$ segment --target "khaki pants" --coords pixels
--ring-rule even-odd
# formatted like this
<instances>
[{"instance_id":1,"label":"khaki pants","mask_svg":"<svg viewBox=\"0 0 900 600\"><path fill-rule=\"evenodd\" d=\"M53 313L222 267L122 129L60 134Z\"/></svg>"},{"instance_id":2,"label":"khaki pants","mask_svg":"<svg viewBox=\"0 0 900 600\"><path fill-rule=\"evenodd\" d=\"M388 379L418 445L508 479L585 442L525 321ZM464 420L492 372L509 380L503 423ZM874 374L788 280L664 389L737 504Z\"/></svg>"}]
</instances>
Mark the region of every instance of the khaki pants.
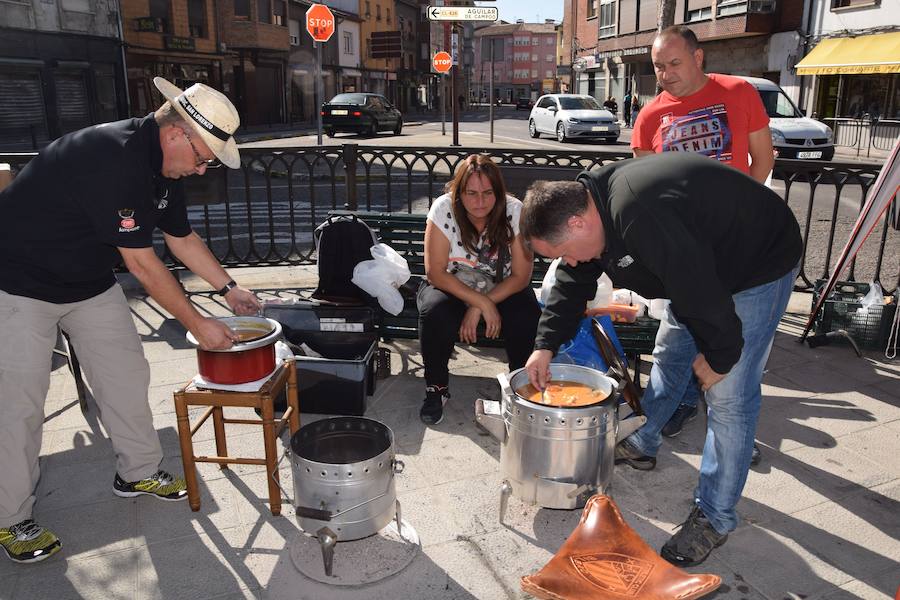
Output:
<instances>
[{"instance_id":1,"label":"khaki pants","mask_svg":"<svg viewBox=\"0 0 900 600\"><path fill-rule=\"evenodd\" d=\"M45 399L49 388L52 353L57 337L57 324L68 333L99 407L102 421L117 457L117 471L126 482L142 479L155 473L163 457L148 402L150 371L124 294L119 284L115 285L105 292L85 301L63 304L55 304L0 292L0 527L7 527L31 516L39 474L39 454L41 446Z\"/></svg>"}]
</instances>

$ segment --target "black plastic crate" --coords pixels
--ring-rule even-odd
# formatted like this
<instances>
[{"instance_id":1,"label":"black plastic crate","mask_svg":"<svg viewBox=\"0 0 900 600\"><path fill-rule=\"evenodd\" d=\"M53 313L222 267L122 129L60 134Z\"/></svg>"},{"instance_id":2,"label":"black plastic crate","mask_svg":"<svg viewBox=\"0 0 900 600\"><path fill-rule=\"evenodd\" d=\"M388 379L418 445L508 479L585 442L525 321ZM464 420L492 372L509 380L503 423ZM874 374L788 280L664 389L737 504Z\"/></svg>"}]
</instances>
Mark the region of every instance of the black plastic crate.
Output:
<instances>
[{"instance_id":1,"label":"black plastic crate","mask_svg":"<svg viewBox=\"0 0 900 600\"><path fill-rule=\"evenodd\" d=\"M869 291L869 283L847 282L839 281L817 316L814 329L817 335L841 329L846 330L860 348L881 350L885 348L897 306L898 292L894 292L893 296L886 297L886 304L874 306L863 312L857 312L862 306L860 301ZM821 279L816 281L813 298L814 309L822 290L827 282ZM835 343L847 343L840 338L836 338Z\"/></svg>"},{"instance_id":2,"label":"black plastic crate","mask_svg":"<svg viewBox=\"0 0 900 600\"><path fill-rule=\"evenodd\" d=\"M368 307L338 307L307 301L299 301L291 303L266 305L262 314L281 323L285 339L296 347L305 344L322 358L299 355L295 348L295 361L298 377L298 398L301 412L338 415L364 415L368 398L375 390L375 371L377 343L373 310Z\"/></svg>"}]
</instances>

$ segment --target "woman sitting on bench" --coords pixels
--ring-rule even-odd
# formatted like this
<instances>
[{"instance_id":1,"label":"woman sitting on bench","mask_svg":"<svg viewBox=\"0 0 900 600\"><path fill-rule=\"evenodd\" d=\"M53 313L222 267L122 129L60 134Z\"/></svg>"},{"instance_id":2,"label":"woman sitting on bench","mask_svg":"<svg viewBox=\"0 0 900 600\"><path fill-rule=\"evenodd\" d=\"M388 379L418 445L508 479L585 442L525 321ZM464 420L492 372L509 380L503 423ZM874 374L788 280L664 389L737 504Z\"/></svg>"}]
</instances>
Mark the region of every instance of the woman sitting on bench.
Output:
<instances>
[{"instance_id":1,"label":"woman sitting on bench","mask_svg":"<svg viewBox=\"0 0 900 600\"><path fill-rule=\"evenodd\" d=\"M519 233L519 220L522 204L519 200L507 195L499 168L485 155L470 155L458 168L445 193L434 201L428 213L425 234L425 267L427 280L418 290L419 334L425 371L426 395L419 417L427 424L437 425L443 419L443 406L450 397L448 363L456 341L476 343L479 322L484 321L486 338L503 338L510 370L523 367L533 347L540 310L530 283L534 256L526 248Z\"/></svg>"}]
</instances>

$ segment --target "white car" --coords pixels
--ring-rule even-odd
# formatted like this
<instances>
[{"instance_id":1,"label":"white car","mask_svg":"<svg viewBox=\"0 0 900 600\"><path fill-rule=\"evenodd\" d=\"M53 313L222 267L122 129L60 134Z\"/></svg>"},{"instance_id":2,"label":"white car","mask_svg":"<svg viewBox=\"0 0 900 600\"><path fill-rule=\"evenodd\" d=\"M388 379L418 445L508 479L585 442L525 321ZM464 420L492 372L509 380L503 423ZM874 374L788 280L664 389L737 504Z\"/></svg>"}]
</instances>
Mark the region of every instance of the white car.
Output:
<instances>
[{"instance_id":1,"label":"white car","mask_svg":"<svg viewBox=\"0 0 900 600\"><path fill-rule=\"evenodd\" d=\"M749 82L759 93L770 119L769 125L774 148L778 151L778 158L824 160L832 160L834 153L834 142L832 129L823 123L805 116L778 85L766 79L742 76L741 78Z\"/></svg>"},{"instance_id":2,"label":"white car","mask_svg":"<svg viewBox=\"0 0 900 600\"><path fill-rule=\"evenodd\" d=\"M598 138L610 144L618 140L620 129L613 114L601 106L593 96L569 94L548 94L539 98L531 111L529 119L529 132L532 138L537 138L543 133L555 136L560 143L575 138Z\"/></svg>"}]
</instances>

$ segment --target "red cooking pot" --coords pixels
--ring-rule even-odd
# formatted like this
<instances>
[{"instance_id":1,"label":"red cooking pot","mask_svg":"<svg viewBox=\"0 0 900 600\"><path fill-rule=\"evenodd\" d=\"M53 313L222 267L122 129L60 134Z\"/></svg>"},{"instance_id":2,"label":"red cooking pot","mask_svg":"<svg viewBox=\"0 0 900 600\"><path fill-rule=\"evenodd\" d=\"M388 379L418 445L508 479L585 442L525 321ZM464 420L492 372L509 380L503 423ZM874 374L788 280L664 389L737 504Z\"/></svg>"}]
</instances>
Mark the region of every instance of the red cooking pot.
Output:
<instances>
[{"instance_id":1,"label":"red cooking pot","mask_svg":"<svg viewBox=\"0 0 900 600\"><path fill-rule=\"evenodd\" d=\"M209 382L220 384L240 384L258 380L272 373L275 368L275 342L281 337L282 326L275 320L263 317L222 317L218 319L228 326L242 338L229 349L223 350L205 350L200 348L198 342L191 332L187 332L187 340L197 348L199 374Z\"/></svg>"}]
</instances>

